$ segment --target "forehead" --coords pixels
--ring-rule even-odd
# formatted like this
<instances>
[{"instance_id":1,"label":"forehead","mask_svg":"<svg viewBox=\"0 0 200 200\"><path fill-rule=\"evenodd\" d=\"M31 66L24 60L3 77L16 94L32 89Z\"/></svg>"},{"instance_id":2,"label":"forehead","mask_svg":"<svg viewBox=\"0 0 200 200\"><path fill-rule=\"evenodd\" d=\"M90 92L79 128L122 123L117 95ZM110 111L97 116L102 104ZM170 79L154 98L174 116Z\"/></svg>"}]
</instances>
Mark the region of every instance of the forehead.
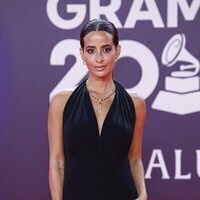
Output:
<instances>
[{"instance_id":1,"label":"forehead","mask_svg":"<svg viewBox=\"0 0 200 200\"><path fill-rule=\"evenodd\" d=\"M113 36L109 33L105 31L92 31L88 33L84 38L84 42L85 46L92 46L103 45L108 44L113 45Z\"/></svg>"}]
</instances>

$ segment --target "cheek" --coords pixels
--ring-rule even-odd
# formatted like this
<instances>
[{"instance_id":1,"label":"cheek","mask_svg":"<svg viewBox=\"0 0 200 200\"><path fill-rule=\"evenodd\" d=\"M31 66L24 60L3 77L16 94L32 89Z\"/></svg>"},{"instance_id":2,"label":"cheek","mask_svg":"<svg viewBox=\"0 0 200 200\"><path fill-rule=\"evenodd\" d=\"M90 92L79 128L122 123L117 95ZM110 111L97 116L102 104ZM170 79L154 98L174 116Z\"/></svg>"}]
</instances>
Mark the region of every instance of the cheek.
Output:
<instances>
[{"instance_id":1,"label":"cheek","mask_svg":"<svg viewBox=\"0 0 200 200\"><path fill-rule=\"evenodd\" d=\"M95 56L93 55L88 55L88 54L84 56L87 63L94 62L95 58Z\"/></svg>"},{"instance_id":2,"label":"cheek","mask_svg":"<svg viewBox=\"0 0 200 200\"><path fill-rule=\"evenodd\" d=\"M115 61L115 55L113 54L111 55L109 55L105 57L105 61L106 60L109 62L114 63Z\"/></svg>"}]
</instances>

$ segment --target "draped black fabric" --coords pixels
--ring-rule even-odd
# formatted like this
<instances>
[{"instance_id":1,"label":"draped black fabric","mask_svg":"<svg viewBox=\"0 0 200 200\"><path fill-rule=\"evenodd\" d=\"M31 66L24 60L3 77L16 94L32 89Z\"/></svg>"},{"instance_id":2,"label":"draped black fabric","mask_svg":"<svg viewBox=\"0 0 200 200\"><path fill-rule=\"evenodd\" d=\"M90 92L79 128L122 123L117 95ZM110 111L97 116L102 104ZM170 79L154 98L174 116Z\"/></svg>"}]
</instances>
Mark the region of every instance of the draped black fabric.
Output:
<instances>
[{"instance_id":1,"label":"draped black fabric","mask_svg":"<svg viewBox=\"0 0 200 200\"><path fill-rule=\"evenodd\" d=\"M133 136L135 124L135 110L133 102L131 98L124 88L117 81L113 81L116 87L116 92L113 101L105 118L100 136L99 133L98 126L96 117L86 85L86 79L73 91L64 108L63 118L65 165L65 172L63 194L64 200L134 200L137 196L135 185L131 172L128 158L128 154Z\"/></svg>"}]
</instances>

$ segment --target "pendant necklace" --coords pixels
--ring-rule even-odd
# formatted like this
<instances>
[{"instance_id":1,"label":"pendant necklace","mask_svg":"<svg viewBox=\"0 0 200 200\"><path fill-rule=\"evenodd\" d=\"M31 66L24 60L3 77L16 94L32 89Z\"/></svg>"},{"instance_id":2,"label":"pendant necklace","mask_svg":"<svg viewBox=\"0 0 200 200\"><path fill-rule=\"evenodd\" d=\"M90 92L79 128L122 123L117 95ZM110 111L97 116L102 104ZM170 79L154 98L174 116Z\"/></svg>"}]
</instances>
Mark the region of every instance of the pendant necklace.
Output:
<instances>
[{"instance_id":1,"label":"pendant necklace","mask_svg":"<svg viewBox=\"0 0 200 200\"><path fill-rule=\"evenodd\" d=\"M99 108L100 115L102 112L102 102L106 100L112 96L115 92L115 89L112 93L107 96L103 98L99 98L93 95L92 92L89 91L89 93L91 96L93 98L98 101L99 105L98 104Z\"/></svg>"}]
</instances>

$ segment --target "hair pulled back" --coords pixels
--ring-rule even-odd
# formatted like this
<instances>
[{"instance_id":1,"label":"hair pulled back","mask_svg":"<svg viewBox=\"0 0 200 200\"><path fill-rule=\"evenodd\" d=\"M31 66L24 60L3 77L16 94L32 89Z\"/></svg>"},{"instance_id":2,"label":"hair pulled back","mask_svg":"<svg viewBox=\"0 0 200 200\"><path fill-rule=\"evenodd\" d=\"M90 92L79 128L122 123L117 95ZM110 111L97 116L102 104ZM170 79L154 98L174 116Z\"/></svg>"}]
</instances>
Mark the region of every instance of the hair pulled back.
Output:
<instances>
[{"instance_id":1,"label":"hair pulled back","mask_svg":"<svg viewBox=\"0 0 200 200\"><path fill-rule=\"evenodd\" d=\"M116 47L117 47L119 43L119 39L118 32L115 26L112 22L102 19L92 19L94 20L90 20L87 24L85 24L80 33L80 43L82 50L84 47L84 38L89 32L94 31L105 31L109 33L113 36L113 42L115 46Z\"/></svg>"}]
</instances>

